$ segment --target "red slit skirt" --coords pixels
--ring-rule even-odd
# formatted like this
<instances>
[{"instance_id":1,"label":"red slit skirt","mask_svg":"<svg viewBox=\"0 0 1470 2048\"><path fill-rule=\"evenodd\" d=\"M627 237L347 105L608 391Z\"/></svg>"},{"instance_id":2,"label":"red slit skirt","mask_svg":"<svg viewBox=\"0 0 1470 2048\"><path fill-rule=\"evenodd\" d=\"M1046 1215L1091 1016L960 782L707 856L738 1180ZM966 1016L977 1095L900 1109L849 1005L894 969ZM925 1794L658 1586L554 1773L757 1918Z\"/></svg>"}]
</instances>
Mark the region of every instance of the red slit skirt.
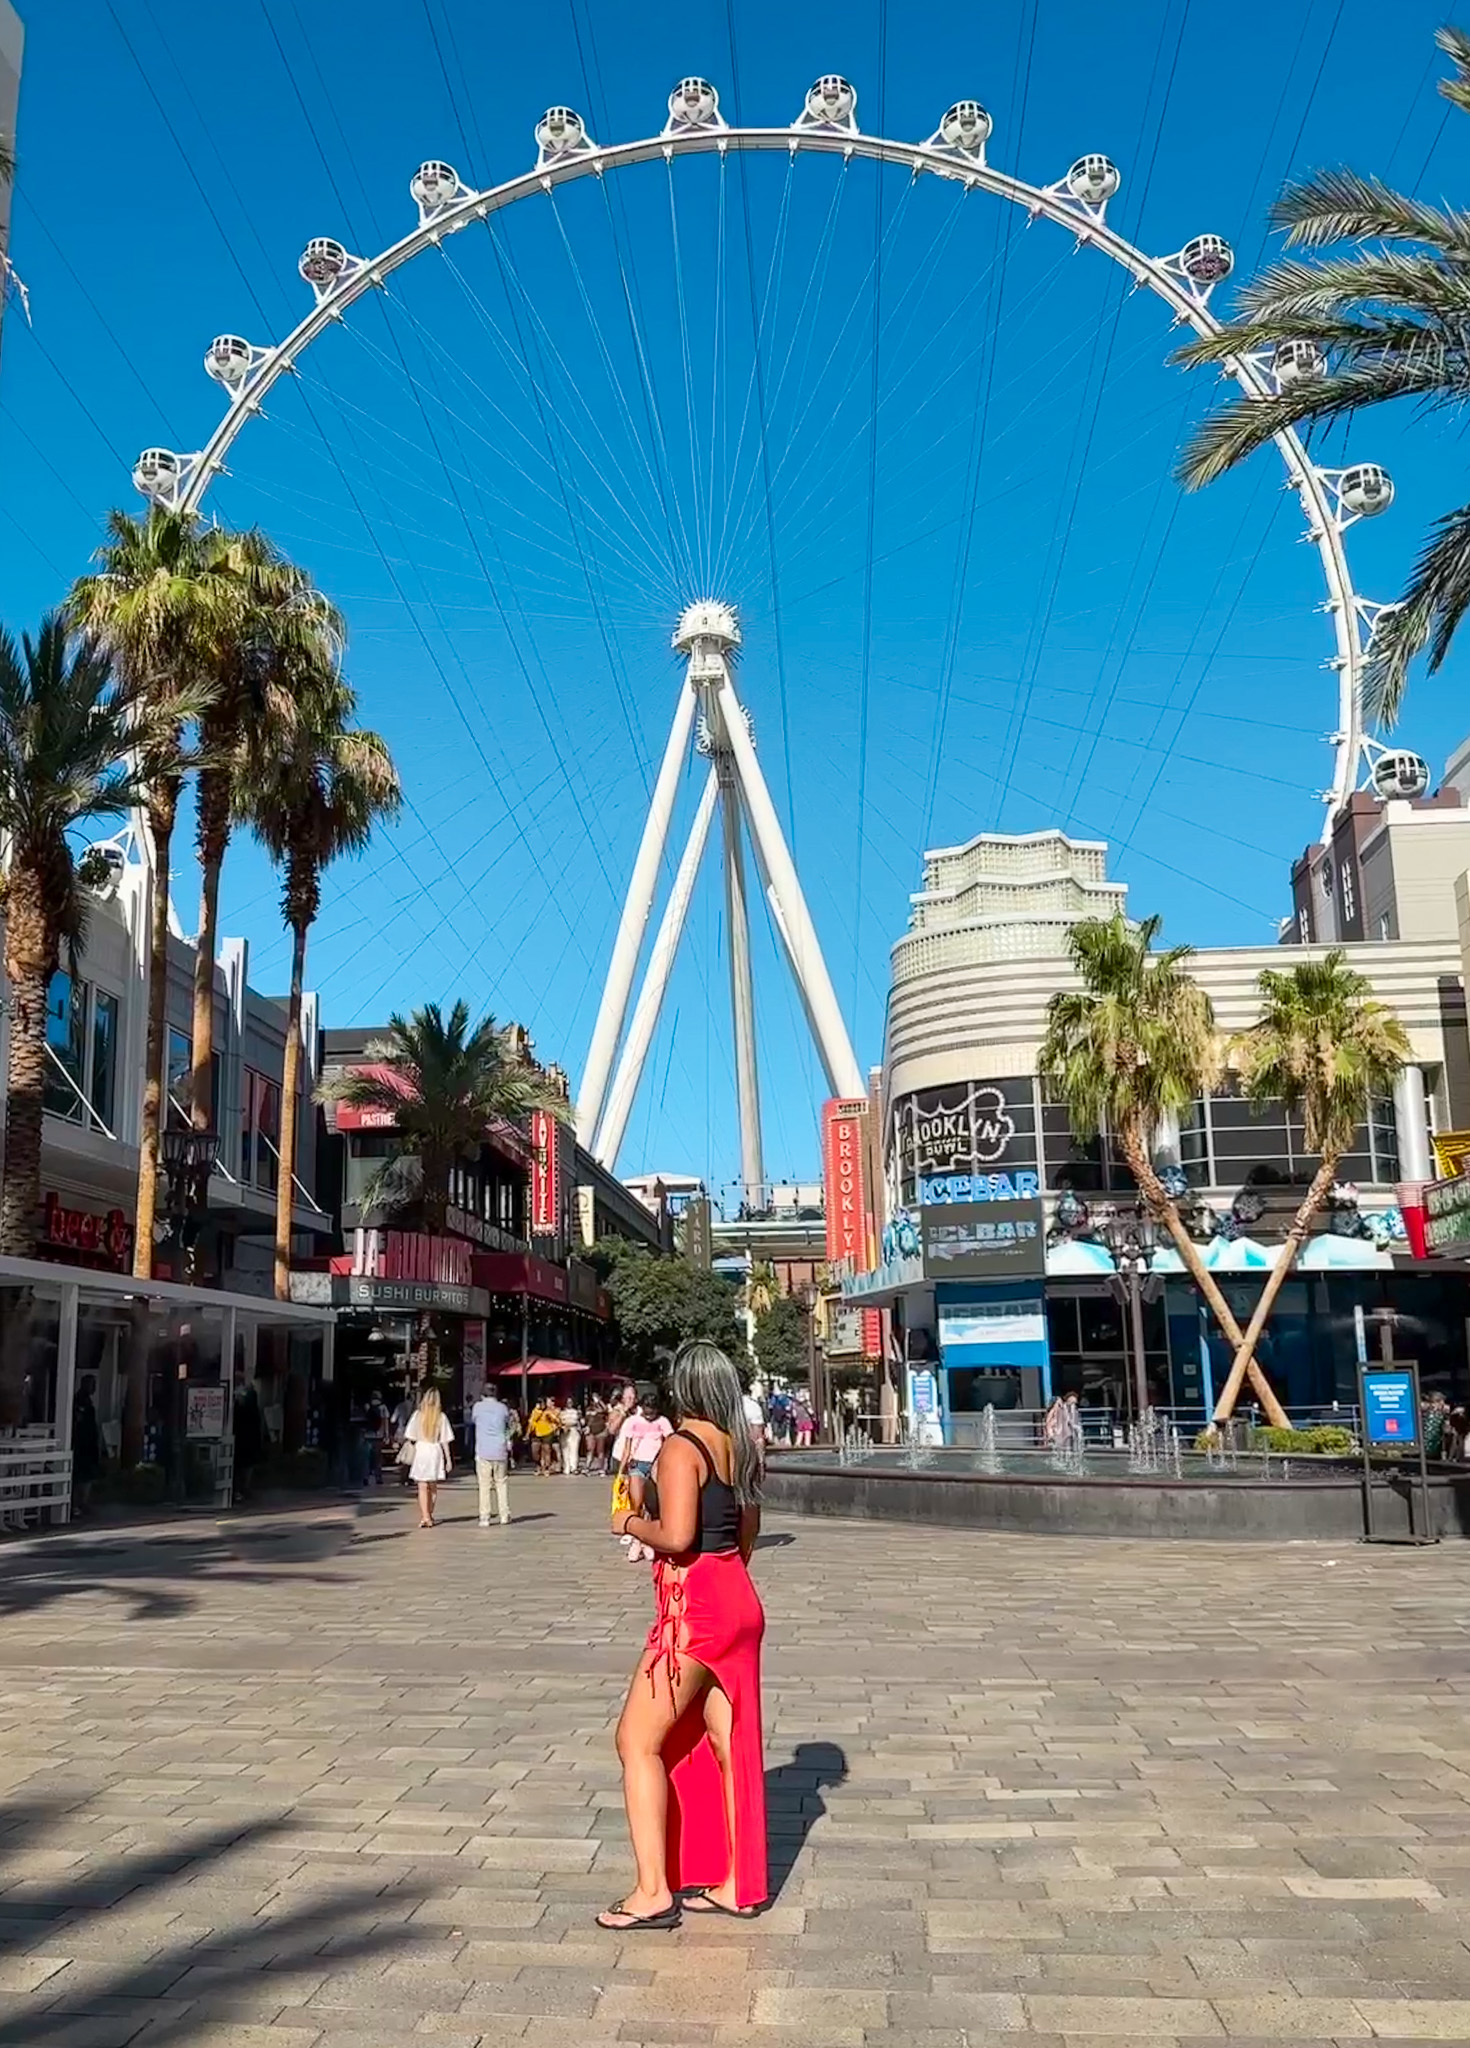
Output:
<instances>
[{"instance_id":1,"label":"red slit skirt","mask_svg":"<svg viewBox=\"0 0 1470 2048\"><path fill-rule=\"evenodd\" d=\"M648 1637L645 1667L651 1676L661 1662L675 1685L683 1659L706 1665L731 1703L735 1835L734 1874L737 1905L750 1906L764 1902L768 1894L767 1854L760 1676L764 1613L743 1558L734 1551L699 1555L686 1565L659 1558L653 1573L658 1614ZM721 1773L705 1735L702 1697L696 1699L670 1732L662 1752L669 1776L667 1840L668 1882L675 1891L722 1885L732 1866Z\"/></svg>"}]
</instances>

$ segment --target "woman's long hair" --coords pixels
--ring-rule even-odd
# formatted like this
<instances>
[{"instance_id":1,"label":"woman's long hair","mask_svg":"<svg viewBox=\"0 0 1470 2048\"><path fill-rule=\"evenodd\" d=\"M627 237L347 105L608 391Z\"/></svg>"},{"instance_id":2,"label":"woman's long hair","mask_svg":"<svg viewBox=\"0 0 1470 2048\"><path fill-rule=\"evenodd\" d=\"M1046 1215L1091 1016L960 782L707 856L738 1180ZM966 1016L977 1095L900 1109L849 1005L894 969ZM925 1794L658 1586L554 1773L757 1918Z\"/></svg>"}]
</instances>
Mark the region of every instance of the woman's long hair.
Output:
<instances>
[{"instance_id":1,"label":"woman's long hair","mask_svg":"<svg viewBox=\"0 0 1470 2048\"><path fill-rule=\"evenodd\" d=\"M421 1442L436 1443L441 1433L442 1409L440 1394L431 1386L422 1394L417 1411Z\"/></svg>"},{"instance_id":2,"label":"woman's long hair","mask_svg":"<svg viewBox=\"0 0 1470 2048\"><path fill-rule=\"evenodd\" d=\"M759 1502L760 1464L743 1411L741 1379L730 1359L712 1342L697 1339L681 1346L673 1361L670 1376L672 1406L681 1423L689 1419L704 1420L729 1436L732 1453L732 1486L739 1505L752 1506Z\"/></svg>"}]
</instances>

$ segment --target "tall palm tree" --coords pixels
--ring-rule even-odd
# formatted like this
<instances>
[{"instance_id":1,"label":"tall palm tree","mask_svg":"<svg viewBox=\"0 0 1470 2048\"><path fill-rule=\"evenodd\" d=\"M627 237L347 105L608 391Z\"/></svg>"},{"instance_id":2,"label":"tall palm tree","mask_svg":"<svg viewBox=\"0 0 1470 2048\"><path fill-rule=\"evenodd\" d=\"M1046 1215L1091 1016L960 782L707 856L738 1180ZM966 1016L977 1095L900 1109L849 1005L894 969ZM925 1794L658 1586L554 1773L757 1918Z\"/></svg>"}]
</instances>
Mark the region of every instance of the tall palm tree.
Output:
<instances>
[{"instance_id":1,"label":"tall palm tree","mask_svg":"<svg viewBox=\"0 0 1470 2048\"><path fill-rule=\"evenodd\" d=\"M166 1045L170 853L179 797L190 760L185 748L185 724L208 711L211 688L211 651L223 622L224 580L210 572L210 541L194 518L154 506L141 519L117 510L109 515L106 541L97 554L98 570L75 583L66 607L71 621L94 634L109 653L131 700L175 709L175 720L149 720L137 750L138 778L152 855L148 1013L133 1267L138 1277L151 1278Z\"/></svg>"},{"instance_id":2,"label":"tall palm tree","mask_svg":"<svg viewBox=\"0 0 1470 2048\"><path fill-rule=\"evenodd\" d=\"M425 1228L433 1234L444 1231L451 1170L457 1162L478 1156L487 1127L500 1120L516 1121L541 1108L566 1118L568 1103L519 1049L516 1026L502 1027L488 1014L471 1031L468 1005L457 999L446 1019L437 1004L428 1004L407 1017L394 1013L385 1039L368 1043L364 1057L377 1071L359 1069L323 1086L319 1099L387 1113L394 1119L402 1152L418 1161ZM367 1193L368 1203L377 1198L393 1181L390 1161Z\"/></svg>"},{"instance_id":3,"label":"tall palm tree","mask_svg":"<svg viewBox=\"0 0 1470 2048\"><path fill-rule=\"evenodd\" d=\"M211 648L212 700L200 723L195 842L201 871L201 899L193 978L190 1117L195 1129L213 1129L214 986L220 877L234 819L242 758L275 743L287 745L299 704L298 687L303 663L314 672L340 652L344 630L340 614L314 585L308 573L287 560L261 531L212 531L205 540L207 572L215 584Z\"/></svg>"},{"instance_id":4,"label":"tall palm tree","mask_svg":"<svg viewBox=\"0 0 1470 2048\"><path fill-rule=\"evenodd\" d=\"M1068 931L1068 951L1082 987L1058 992L1050 999L1038 1070L1045 1085L1067 1106L1073 1129L1084 1138L1106 1129L1114 1136L1149 1212L1166 1228L1195 1283L1233 1346L1241 1343L1240 1328L1153 1163L1152 1149L1161 1122L1189 1108L1213 1083L1219 1068L1219 1046L1210 999L1186 971L1193 949L1183 946L1152 952L1162 921L1155 915L1132 927L1119 911L1109 918L1079 922ZM1252 1382L1271 1421L1285 1424L1284 1411L1252 1359Z\"/></svg>"},{"instance_id":5,"label":"tall palm tree","mask_svg":"<svg viewBox=\"0 0 1470 2048\"><path fill-rule=\"evenodd\" d=\"M0 891L5 913L4 957L9 999L3 1189L0 1193L0 1253L13 1257L34 1257L39 1215L49 988L65 954L73 955L84 937L86 908L69 833L76 827L128 810L142 794L133 760L159 710L116 683L108 656L86 636L71 639L60 616L46 617L35 640L0 632L0 830L8 844L7 868ZM10 1320L0 1351L0 1427L18 1420L30 1326L23 1310Z\"/></svg>"},{"instance_id":6,"label":"tall palm tree","mask_svg":"<svg viewBox=\"0 0 1470 2048\"><path fill-rule=\"evenodd\" d=\"M275 1290L277 1299L288 1300L293 1168L297 1146L297 1099L301 1051L300 1024L308 932L319 911L322 871L336 859L363 850L376 823L395 816L401 801L400 783L386 744L377 733L350 727L355 694L329 668L323 673L300 675L299 712L274 749L249 748L247 770L235 792L235 817L249 824L283 870L283 916L294 937L283 1072L275 1247Z\"/></svg>"},{"instance_id":7,"label":"tall palm tree","mask_svg":"<svg viewBox=\"0 0 1470 2048\"><path fill-rule=\"evenodd\" d=\"M1216 1423L1229 1418L1261 1333L1315 1219L1326 1200L1371 1099L1389 1094L1399 1070L1413 1054L1403 1026L1386 1006L1372 998L1370 982L1348 966L1342 949L1333 949L1320 959L1305 960L1286 971L1267 969L1258 977L1263 1007L1257 1022L1234 1041L1231 1053L1252 1102L1281 1102L1303 1119L1306 1146L1320 1161L1240 1343L1215 1409Z\"/></svg>"},{"instance_id":8,"label":"tall palm tree","mask_svg":"<svg viewBox=\"0 0 1470 2048\"><path fill-rule=\"evenodd\" d=\"M1398 192L1379 179L1339 168L1288 185L1270 214L1290 248L1333 253L1277 263L1239 293L1237 316L1216 335L1195 340L1179 352L1179 361L1219 362L1290 342L1309 342L1326 354L1322 374L1297 376L1271 398L1240 396L1204 421L1182 455L1179 476L1192 489L1211 482L1288 427L1328 422L1389 399L1412 398L1425 408L1461 408L1470 389L1470 219ZM1470 508L1469 503L1443 516L1434 526L1397 608L1379 615L1366 682L1368 710L1391 724L1401 704L1409 661L1428 644L1430 671L1439 668L1470 603ZM1446 26L1436 36L1455 68L1439 89L1455 106L1470 112L1470 36Z\"/></svg>"}]
</instances>

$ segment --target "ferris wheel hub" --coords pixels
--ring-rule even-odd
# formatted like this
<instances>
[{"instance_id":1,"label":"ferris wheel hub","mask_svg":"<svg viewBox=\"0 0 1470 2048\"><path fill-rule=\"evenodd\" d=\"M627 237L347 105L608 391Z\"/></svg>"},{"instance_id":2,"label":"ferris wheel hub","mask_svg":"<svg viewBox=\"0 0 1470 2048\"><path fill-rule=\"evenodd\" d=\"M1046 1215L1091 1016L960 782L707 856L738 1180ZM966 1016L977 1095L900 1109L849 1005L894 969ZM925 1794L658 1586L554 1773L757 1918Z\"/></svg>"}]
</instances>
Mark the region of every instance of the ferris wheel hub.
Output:
<instances>
[{"instance_id":1,"label":"ferris wheel hub","mask_svg":"<svg viewBox=\"0 0 1470 2048\"><path fill-rule=\"evenodd\" d=\"M675 650L687 654L693 653L700 642L714 642L723 653L732 653L741 646L741 636L735 609L723 601L701 600L687 606L680 616L672 640Z\"/></svg>"}]
</instances>

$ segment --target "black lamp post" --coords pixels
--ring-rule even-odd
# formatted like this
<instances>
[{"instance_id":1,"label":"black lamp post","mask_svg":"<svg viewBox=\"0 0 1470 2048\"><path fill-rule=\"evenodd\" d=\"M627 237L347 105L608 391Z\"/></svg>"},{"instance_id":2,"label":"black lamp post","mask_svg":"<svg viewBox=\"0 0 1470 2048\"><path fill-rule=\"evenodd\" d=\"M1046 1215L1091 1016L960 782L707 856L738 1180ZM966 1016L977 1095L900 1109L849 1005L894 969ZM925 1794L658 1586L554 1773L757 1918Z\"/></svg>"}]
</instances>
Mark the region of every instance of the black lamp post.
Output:
<instances>
[{"instance_id":1,"label":"black lamp post","mask_svg":"<svg viewBox=\"0 0 1470 2048\"><path fill-rule=\"evenodd\" d=\"M1152 1261L1159 1237L1153 1220L1146 1213L1116 1214L1102 1222L1097 1232L1113 1259L1116 1271L1107 1278L1115 1299L1129 1307L1135 1412L1141 1420L1149 1404L1142 1308L1146 1275L1152 1278Z\"/></svg>"}]
</instances>

